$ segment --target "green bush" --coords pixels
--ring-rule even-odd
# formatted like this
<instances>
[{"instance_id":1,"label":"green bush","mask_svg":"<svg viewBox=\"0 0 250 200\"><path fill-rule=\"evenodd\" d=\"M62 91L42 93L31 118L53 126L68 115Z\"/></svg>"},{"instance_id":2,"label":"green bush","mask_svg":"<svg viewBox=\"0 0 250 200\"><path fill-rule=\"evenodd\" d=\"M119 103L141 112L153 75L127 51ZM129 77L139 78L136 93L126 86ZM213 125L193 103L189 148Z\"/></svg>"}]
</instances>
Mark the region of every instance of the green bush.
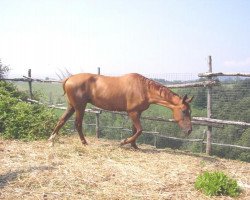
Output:
<instances>
[{"instance_id":1,"label":"green bush","mask_svg":"<svg viewBox=\"0 0 250 200\"><path fill-rule=\"evenodd\" d=\"M50 135L56 123L57 118L51 109L49 109L42 105L35 104L31 104L23 101L28 97L24 93L18 92L14 85L6 82L0 81L0 133L3 138L10 139L15 139L32 140L46 138Z\"/></svg>"},{"instance_id":2,"label":"green bush","mask_svg":"<svg viewBox=\"0 0 250 200\"><path fill-rule=\"evenodd\" d=\"M237 180L232 179L227 176L222 172L207 172L207 171L197 177L195 184L195 188L202 191L204 193L209 196L213 196L224 195L228 196L235 197L239 195L240 191L239 187L236 181Z\"/></svg>"}]
</instances>

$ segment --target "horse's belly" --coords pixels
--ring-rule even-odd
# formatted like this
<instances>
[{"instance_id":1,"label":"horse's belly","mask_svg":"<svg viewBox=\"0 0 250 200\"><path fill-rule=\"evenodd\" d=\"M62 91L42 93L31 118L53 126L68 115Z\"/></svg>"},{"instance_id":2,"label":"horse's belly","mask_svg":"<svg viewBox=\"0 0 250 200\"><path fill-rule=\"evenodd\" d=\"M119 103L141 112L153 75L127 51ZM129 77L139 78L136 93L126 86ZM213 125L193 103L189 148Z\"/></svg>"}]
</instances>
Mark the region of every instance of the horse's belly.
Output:
<instances>
[{"instance_id":1,"label":"horse's belly","mask_svg":"<svg viewBox=\"0 0 250 200\"><path fill-rule=\"evenodd\" d=\"M119 98L107 99L102 99L100 98L98 99L89 103L93 104L93 105L102 109L113 111L127 111L125 112L132 111L136 111L134 110L141 111L146 110L149 106L149 105L146 101L141 99L141 100L137 98L138 99L130 99L122 98L124 99Z\"/></svg>"},{"instance_id":2,"label":"horse's belly","mask_svg":"<svg viewBox=\"0 0 250 200\"><path fill-rule=\"evenodd\" d=\"M97 98L99 99L91 100L90 103L97 107L101 108L102 109L113 111L125 111L127 110L126 101L119 99L109 99Z\"/></svg>"}]
</instances>

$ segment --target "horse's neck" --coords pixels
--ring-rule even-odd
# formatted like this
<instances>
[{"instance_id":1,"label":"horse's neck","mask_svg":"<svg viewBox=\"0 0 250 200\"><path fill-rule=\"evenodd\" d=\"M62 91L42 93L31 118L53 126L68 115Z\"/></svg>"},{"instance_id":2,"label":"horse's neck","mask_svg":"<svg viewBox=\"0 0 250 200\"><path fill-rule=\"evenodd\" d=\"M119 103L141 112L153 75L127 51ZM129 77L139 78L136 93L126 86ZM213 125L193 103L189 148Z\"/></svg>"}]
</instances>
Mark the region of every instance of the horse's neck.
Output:
<instances>
[{"instance_id":1,"label":"horse's neck","mask_svg":"<svg viewBox=\"0 0 250 200\"><path fill-rule=\"evenodd\" d=\"M160 88L154 87L150 88L149 91L149 99L150 103L151 103L164 106L172 109L179 103L180 99L180 97L169 89L167 87L161 86Z\"/></svg>"}]
</instances>

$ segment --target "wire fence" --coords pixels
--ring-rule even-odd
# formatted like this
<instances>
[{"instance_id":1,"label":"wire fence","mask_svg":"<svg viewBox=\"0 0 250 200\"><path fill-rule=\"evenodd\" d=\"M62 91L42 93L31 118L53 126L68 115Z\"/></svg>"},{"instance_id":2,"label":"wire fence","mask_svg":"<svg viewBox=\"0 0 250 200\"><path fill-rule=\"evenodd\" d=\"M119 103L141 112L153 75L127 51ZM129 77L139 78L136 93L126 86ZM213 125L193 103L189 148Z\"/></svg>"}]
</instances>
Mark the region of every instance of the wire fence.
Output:
<instances>
[{"instance_id":1,"label":"wire fence","mask_svg":"<svg viewBox=\"0 0 250 200\"><path fill-rule=\"evenodd\" d=\"M237 148L245 150L240 154L244 155L245 151L250 149L250 131L249 127L250 119L250 77L239 75L229 77L221 75L210 76L209 79L205 76L199 76L196 74L164 74L158 75L155 74L146 76L167 86L180 95L188 94L189 96L194 95L195 97L191 105L193 111L192 115L194 119L197 118L194 122L194 128L190 138L185 138L175 123L170 122L171 114L169 110L156 106L151 106L148 110L143 113L142 120L142 125L144 129L144 134L139 138L139 142L153 145L159 148L163 148L167 147L181 149L186 149L198 152L205 151L205 144L211 143L211 145L225 148ZM85 131L95 133L97 128L101 138L102 137L120 140L121 139L127 137L131 134L131 124L129 119L125 114L101 111L103 113L99 115L98 126L96 116L91 113L86 113L84 119L85 125ZM21 90L28 90L32 95L43 94L42 103L49 105L53 104L61 107L66 106L65 98L62 96L63 91L60 83L53 81L49 84L50 81L42 81L36 82L31 77L26 77L26 82L32 82L32 90L30 85L21 81L17 82L17 87ZM211 88L211 115L205 122L197 121L199 117L207 118L208 108L208 97L207 88ZM207 140L207 127L213 127L212 132L213 134L210 141ZM217 154L222 154L223 150L219 148ZM229 124L222 120L231 120ZM218 148L213 148L215 154ZM188 87L184 84L192 84ZM197 85L198 82L202 82L198 86ZM215 121L211 121L213 118ZM74 127L72 123L71 127Z\"/></svg>"}]
</instances>

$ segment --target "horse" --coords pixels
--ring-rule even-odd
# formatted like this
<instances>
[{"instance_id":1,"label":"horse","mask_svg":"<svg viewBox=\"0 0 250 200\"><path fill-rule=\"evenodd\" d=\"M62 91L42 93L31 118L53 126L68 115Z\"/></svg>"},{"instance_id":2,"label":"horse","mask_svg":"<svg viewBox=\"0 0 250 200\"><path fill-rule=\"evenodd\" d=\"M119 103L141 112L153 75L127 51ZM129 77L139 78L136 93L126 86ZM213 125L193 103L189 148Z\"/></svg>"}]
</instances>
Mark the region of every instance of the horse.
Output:
<instances>
[{"instance_id":1,"label":"horse","mask_svg":"<svg viewBox=\"0 0 250 200\"><path fill-rule=\"evenodd\" d=\"M142 133L142 128L140 120L140 117L143 111L147 110L151 104L155 104L163 106L172 110L174 120L175 120L186 135L189 135L192 131L190 103L194 97L188 99L187 95L181 97L172 91L167 87L161 84L136 73L132 73L117 77L100 75L87 73L83 73L79 74L73 75L63 80L63 90L67 97L68 106L67 109L61 117L54 129L49 139L52 143L53 146L54 140L60 129L73 114L75 111L75 125L82 144L88 144L83 134L82 127L82 123L85 110L87 103L89 103L99 108L110 111L126 111L132 122L132 136L121 141L121 146L130 143L133 148L137 149L136 140Z\"/></svg>"}]
</instances>

